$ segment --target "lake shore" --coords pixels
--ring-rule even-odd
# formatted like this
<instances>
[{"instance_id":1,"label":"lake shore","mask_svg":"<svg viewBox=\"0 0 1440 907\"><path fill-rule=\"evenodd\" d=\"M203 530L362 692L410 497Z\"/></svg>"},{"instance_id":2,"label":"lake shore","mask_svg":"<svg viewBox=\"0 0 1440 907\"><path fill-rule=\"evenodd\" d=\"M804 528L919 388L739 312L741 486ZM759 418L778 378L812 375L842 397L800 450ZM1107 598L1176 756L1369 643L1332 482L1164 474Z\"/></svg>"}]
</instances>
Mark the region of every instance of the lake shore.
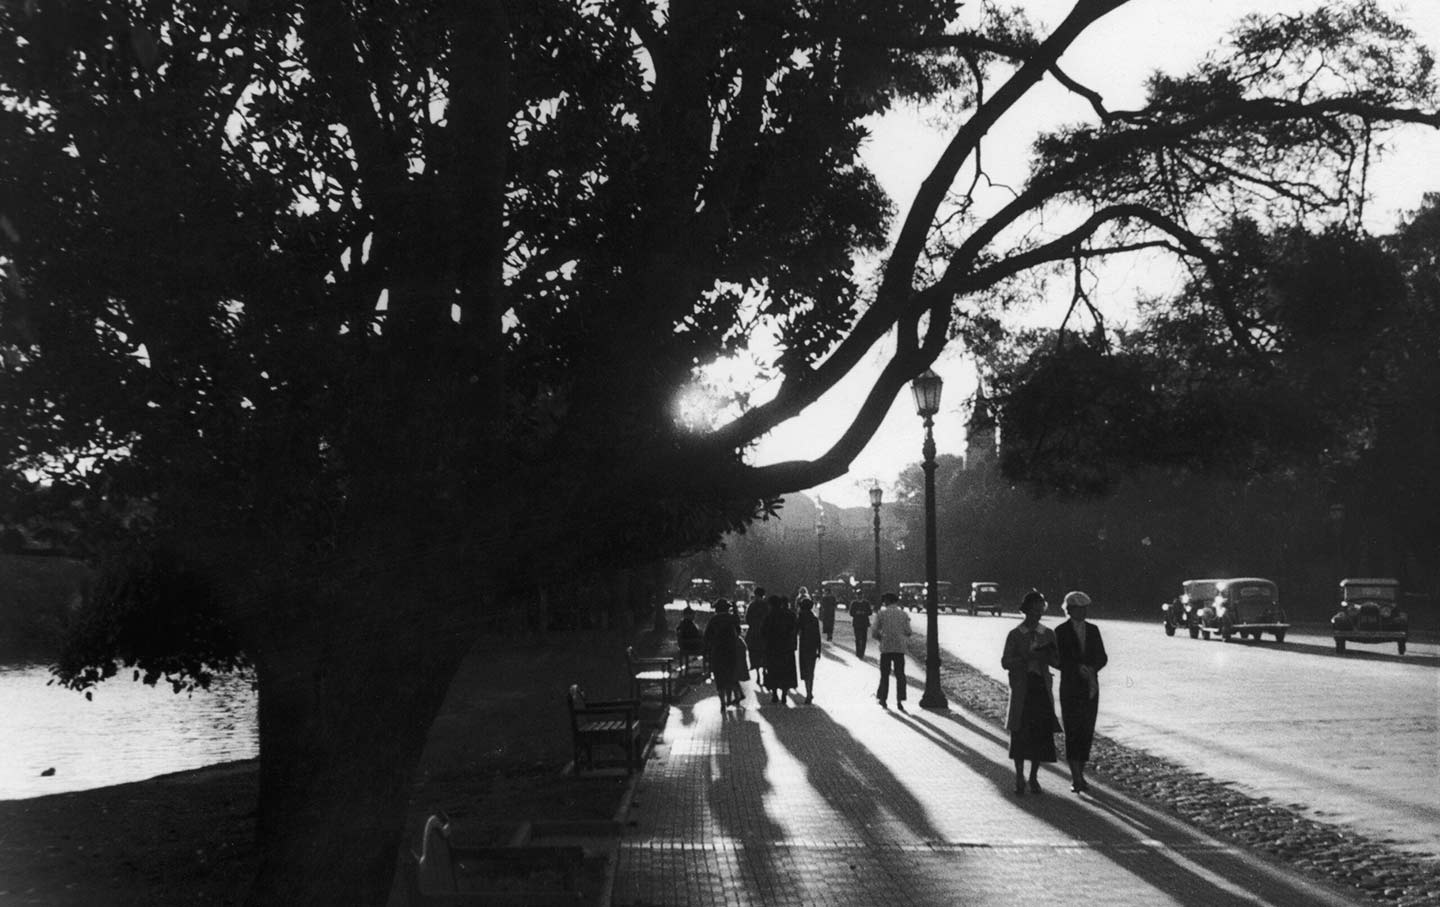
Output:
<instances>
[{"instance_id":1,"label":"lake shore","mask_svg":"<svg viewBox=\"0 0 1440 907\"><path fill-rule=\"evenodd\" d=\"M95 905L235 904L254 871L254 834L258 785L258 761L246 760L97 789L0 802L0 896L5 904L87 907Z\"/></svg>"},{"instance_id":2,"label":"lake shore","mask_svg":"<svg viewBox=\"0 0 1440 907\"><path fill-rule=\"evenodd\" d=\"M194 904L221 907L240 903L256 868L255 832L258 796L258 760L244 760L96 789L0 802L0 904L55 907L166 907ZM663 643L648 632L637 635L597 631L553 634L543 641L491 640L477 647L463 663L431 731L412 792L404 840L415 848L426 815L443 808L469 840L502 839L521 820L610 820L624 793L624 777L562 775L571 753L564 690L572 681L585 685L598 699L626 694L625 642L654 650Z\"/></svg>"}]
</instances>

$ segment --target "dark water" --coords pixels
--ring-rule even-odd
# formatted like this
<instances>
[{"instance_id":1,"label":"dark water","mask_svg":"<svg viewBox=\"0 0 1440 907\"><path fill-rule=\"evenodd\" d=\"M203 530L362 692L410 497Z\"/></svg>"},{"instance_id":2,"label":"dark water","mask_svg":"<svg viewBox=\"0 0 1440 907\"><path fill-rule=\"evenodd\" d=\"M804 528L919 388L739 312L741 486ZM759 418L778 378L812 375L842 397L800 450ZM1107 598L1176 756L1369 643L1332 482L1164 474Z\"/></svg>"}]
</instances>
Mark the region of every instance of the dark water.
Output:
<instances>
[{"instance_id":1,"label":"dark water","mask_svg":"<svg viewBox=\"0 0 1440 907\"><path fill-rule=\"evenodd\" d=\"M83 694L45 683L51 677L45 666L0 664L0 799L16 799L101 787L258 755L256 697L247 681L237 678L223 678L206 691L176 695L166 686L150 687L121 676L93 689L93 701L87 701ZM49 768L56 769L52 777L41 776Z\"/></svg>"}]
</instances>

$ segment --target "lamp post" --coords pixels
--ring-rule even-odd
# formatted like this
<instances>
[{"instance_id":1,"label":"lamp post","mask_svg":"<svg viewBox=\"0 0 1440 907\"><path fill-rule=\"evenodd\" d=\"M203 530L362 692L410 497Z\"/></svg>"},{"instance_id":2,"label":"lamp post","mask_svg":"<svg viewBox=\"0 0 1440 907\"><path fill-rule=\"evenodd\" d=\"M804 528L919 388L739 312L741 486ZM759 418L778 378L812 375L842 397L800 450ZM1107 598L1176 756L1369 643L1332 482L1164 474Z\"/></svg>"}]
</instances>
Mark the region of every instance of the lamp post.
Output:
<instances>
[{"instance_id":1,"label":"lamp post","mask_svg":"<svg viewBox=\"0 0 1440 907\"><path fill-rule=\"evenodd\" d=\"M926 682L920 705L926 709L947 710L948 705L940 685L940 661L938 639L938 600L935 498L936 447L933 437L933 418L939 411L943 381L933 370L928 369L912 381L912 391L917 411L922 418L925 430L922 464L925 478L925 535L926 599Z\"/></svg>"},{"instance_id":2,"label":"lamp post","mask_svg":"<svg viewBox=\"0 0 1440 907\"><path fill-rule=\"evenodd\" d=\"M1329 512L1331 526L1335 539L1335 568L1339 570L1341 576L1345 576L1344 551L1344 539L1343 532L1345 513L1345 504L1337 502L1330 505Z\"/></svg>"},{"instance_id":3,"label":"lamp post","mask_svg":"<svg viewBox=\"0 0 1440 907\"><path fill-rule=\"evenodd\" d=\"M881 522L880 511L883 495L882 489L876 483L869 491L869 497L873 512L874 554L874 595L878 598L882 591L881 578L881 559L880 536Z\"/></svg>"},{"instance_id":4,"label":"lamp post","mask_svg":"<svg viewBox=\"0 0 1440 907\"><path fill-rule=\"evenodd\" d=\"M818 519L814 526L817 546L817 573L818 579L816 589L812 594L816 596L822 596L824 592L823 546L823 539L825 535L825 526Z\"/></svg>"}]
</instances>

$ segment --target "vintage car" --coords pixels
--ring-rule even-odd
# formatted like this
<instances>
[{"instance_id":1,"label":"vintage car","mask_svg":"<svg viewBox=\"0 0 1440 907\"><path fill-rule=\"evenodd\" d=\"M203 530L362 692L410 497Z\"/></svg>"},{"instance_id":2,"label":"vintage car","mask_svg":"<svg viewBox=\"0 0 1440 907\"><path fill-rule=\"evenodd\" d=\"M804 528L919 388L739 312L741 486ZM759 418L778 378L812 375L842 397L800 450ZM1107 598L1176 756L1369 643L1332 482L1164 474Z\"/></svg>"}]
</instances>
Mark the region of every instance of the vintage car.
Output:
<instances>
[{"instance_id":1,"label":"vintage car","mask_svg":"<svg viewBox=\"0 0 1440 907\"><path fill-rule=\"evenodd\" d=\"M1199 607L1212 603L1222 579L1218 578L1185 580L1181 584L1181 592L1175 599L1161 605L1164 629L1167 636L1173 636L1180 627L1187 628L1192 639L1198 637L1201 632L1199 623L1195 615Z\"/></svg>"},{"instance_id":2,"label":"vintage car","mask_svg":"<svg viewBox=\"0 0 1440 907\"><path fill-rule=\"evenodd\" d=\"M693 578L690 582L685 594L686 603L705 603L715 598L716 590L713 580L706 578Z\"/></svg>"},{"instance_id":3,"label":"vintage car","mask_svg":"<svg viewBox=\"0 0 1440 907\"><path fill-rule=\"evenodd\" d=\"M984 611L997 616L1003 612L1003 605L1001 601L999 587L995 582L981 582L972 582L968 602L968 613L972 616Z\"/></svg>"},{"instance_id":4,"label":"vintage car","mask_svg":"<svg viewBox=\"0 0 1440 907\"><path fill-rule=\"evenodd\" d=\"M919 612L924 612L927 606L927 584L923 582L903 582L898 585L899 604L902 608ZM937 611L946 609L957 610L964 605L955 599L953 592L953 583L946 581L936 581Z\"/></svg>"},{"instance_id":5,"label":"vintage car","mask_svg":"<svg viewBox=\"0 0 1440 907\"><path fill-rule=\"evenodd\" d=\"M925 608L925 582L903 582L898 584L899 605L902 609L919 611Z\"/></svg>"},{"instance_id":6,"label":"vintage car","mask_svg":"<svg viewBox=\"0 0 1440 907\"><path fill-rule=\"evenodd\" d=\"M1399 654L1405 654L1408 637L1408 617L1399 604L1400 593L1399 582L1393 578L1347 578L1340 581L1341 602L1340 611L1331 618L1332 632L1337 653L1345 653L1347 642L1372 644L1393 642L1397 644Z\"/></svg>"},{"instance_id":7,"label":"vintage car","mask_svg":"<svg viewBox=\"0 0 1440 907\"><path fill-rule=\"evenodd\" d=\"M936 582L937 596L937 610L946 609L956 611L964 606L964 602L955 596L953 582L940 580Z\"/></svg>"},{"instance_id":8,"label":"vintage car","mask_svg":"<svg viewBox=\"0 0 1440 907\"><path fill-rule=\"evenodd\" d=\"M1271 580L1255 577L1241 577L1222 580L1217 584L1216 595L1210 603L1201 605L1195 612L1196 620L1193 630L1207 637L1213 632L1218 632L1222 639L1228 642L1234 637L1259 639L1263 633L1273 633L1277 642L1283 643L1289 626L1285 613L1280 605L1277 586Z\"/></svg>"}]
</instances>

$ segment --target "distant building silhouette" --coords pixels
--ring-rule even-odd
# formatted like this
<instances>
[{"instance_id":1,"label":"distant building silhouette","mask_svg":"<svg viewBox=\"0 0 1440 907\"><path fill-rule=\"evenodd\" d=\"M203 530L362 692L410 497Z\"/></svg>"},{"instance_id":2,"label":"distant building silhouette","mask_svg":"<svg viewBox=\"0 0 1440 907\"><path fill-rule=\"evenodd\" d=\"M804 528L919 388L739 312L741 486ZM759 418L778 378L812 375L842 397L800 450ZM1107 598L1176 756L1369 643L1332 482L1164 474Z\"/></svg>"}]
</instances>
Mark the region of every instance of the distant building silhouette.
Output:
<instances>
[{"instance_id":1,"label":"distant building silhouette","mask_svg":"<svg viewBox=\"0 0 1440 907\"><path fill-rule=\"evenodd\" d=\"M983 381L977 387L971 412L967 425L965 471L988 472L994 467L998 456L999 429L993 408L984 390Z\"/></svg>"}]
</instances>

